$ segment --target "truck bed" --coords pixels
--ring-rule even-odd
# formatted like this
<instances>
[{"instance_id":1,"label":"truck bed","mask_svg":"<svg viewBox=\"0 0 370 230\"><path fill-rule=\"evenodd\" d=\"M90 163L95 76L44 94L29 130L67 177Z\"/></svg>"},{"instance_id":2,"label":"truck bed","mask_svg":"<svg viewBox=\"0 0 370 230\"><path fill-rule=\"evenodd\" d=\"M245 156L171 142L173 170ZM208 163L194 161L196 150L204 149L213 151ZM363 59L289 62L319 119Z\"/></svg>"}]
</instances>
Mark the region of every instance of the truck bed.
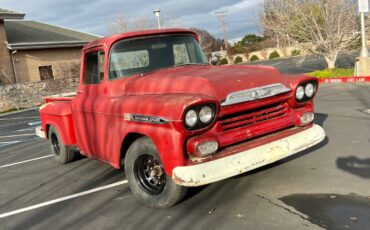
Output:
<instances>
[{"instance_id":1,"label":"truck bed","mask_svg":"<svg viewBox=\"0 0 370 230\"><path fill-rule=\"evenodd\" d=\"M46 97L43 97L44 103L48 103L58 101L71 101L75 98L73 97L77 94L74 92L72 93L67 93L55 95L50 96Z\"/></svg>"}]
</instances>

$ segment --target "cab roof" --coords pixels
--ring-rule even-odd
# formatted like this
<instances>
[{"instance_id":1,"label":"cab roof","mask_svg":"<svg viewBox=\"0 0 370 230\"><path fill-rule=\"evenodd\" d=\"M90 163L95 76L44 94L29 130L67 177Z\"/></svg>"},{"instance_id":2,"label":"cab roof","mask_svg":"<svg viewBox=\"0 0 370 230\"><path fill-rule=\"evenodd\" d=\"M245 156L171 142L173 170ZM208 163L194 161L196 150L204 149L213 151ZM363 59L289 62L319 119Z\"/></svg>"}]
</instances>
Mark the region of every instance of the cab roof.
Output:
<instances>
[{"instance_id":1,"label":"cab roof","mask_svg":"<svg viewBox=\"0 0 370 230\"><path fill-rule=\"evenodd\" d=\"M140 31L127 32L125 33L114 35L102 38L91 42L87 44L83 47L83 51L101 46L107 48L117 41L125 39L136 38L150 36L162 35L179 34L189 34L193 36L199 41L198 35L194 32L190 30L186 29L183 29L177 28L175 29L159 29Z\"/></svg>"}]
</instances>

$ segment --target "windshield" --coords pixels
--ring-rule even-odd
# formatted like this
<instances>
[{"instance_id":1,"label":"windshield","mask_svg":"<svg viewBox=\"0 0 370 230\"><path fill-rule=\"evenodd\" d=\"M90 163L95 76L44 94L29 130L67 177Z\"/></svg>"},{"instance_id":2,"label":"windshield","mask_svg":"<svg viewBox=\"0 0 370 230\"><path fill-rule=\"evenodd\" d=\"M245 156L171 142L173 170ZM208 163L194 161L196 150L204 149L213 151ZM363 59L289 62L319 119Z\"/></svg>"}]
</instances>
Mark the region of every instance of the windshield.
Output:
<instances>
[{"instance_id":1,"label":"windshield","mask_svg":"<svg viewBox=\"0 0 370 230\"><path fill-rule=\"evenodd\" d=\"M170 67L184 65L200 65L209 64L198 43L194 37L190 35L177 35L175 36L160 36L130 40L123 40L114 44L111 50L109 62L109 78L114 79L155 70Z\"/></svg>"}]
</instances>

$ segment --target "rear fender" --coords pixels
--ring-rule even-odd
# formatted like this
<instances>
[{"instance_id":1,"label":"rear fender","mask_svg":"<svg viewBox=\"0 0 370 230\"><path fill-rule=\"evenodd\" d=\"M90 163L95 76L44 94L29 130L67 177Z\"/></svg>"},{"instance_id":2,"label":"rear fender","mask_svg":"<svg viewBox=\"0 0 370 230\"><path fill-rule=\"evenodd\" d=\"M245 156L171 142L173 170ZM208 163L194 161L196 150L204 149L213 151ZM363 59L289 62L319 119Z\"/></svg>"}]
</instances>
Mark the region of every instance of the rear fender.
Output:
<instances>
[{"instance_id":1,"label":"rear fender","mask_svg":"<svg viewBox=\"0 0 370 230\"><path fill-rule=\"evenodd\" d=\"M51 125L55 126L60 134L62 140L65 145L76 145L76 137L75 133L73 120L72 116L71 105L69 101L54 101L56 102L51 102L44 105L40 107L40 113L42 128L45 133L45 137L48 138L48 130Z\"/></svg>"}]
</instances>

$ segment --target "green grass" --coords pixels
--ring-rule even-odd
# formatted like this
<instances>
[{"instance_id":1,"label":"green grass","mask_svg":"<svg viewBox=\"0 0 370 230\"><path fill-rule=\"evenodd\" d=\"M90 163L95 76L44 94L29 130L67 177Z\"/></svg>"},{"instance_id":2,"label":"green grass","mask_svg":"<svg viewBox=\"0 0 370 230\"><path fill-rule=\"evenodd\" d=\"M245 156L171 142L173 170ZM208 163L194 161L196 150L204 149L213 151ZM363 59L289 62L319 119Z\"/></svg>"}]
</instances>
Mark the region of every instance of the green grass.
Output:
<instances>
[{"instance_id":1,"label":"green grass","mask_svg":"<svg viewBox=\"0 0 370 230\"><path fill-rule=\"evenodd\" d=\"M335 69L331 69L333 70L327 69L308 73L305 75L313 76L319 78L326 78L345 77L353 77L354 75L354 69L341 69L337 68Z\"/></svg>"}]
</instances>

